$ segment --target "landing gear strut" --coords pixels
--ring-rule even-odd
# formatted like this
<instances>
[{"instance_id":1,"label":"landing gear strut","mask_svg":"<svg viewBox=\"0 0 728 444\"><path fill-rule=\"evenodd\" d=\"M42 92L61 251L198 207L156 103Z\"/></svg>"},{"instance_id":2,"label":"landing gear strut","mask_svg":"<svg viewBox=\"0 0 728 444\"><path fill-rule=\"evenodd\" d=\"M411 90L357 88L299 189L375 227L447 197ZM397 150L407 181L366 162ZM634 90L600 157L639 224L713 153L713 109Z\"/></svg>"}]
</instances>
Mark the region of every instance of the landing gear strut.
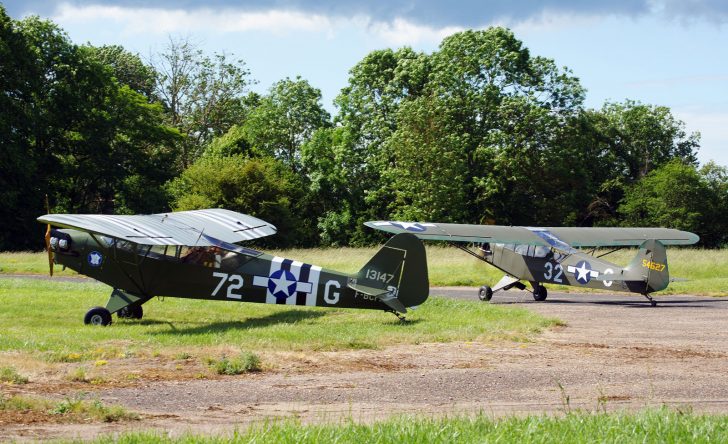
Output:
<instances>
[{"instance_id":1,"label":"landing gear strut","mask_svg":"<svg viewBox=\"0 0 728 444\"><path fill-rule=\"evenodd\" d=\"M652 307L658 306L657 305L657 303L649 294L645 293L642 295L644 296L649 300Z\"/></svg>"},{"instance_id":2,"label":"landing gear strut","mask_svg":"<svg viewBox=\"0 0 728 444\"><path fill-rule=\"evenodd\" d=\"M130 305L120 309L117 313L118 318L138 319L142 319L143 315L143 309L141 305Z\"/></svg>"}]
</instances>

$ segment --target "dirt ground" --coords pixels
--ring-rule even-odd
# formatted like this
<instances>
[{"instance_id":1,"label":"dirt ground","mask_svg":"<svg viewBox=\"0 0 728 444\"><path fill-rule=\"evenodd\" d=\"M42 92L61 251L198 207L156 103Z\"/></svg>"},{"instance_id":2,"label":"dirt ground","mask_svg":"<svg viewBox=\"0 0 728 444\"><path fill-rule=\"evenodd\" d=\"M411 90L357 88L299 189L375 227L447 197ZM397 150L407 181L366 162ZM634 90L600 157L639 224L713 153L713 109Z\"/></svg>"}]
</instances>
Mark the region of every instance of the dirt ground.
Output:
<instances>
[{"instance_id":1,"label":"dirt ground","mask_svg":"<svg viewBox=\"0 0 728 444\"><path fill-rule=\"evenodd\" d=\"M556 412L579 408L593 410L635 409L658 405L685 406L697 411L728 413L728 299L690 296L663 296L654 309L641 296L594 294L550 294L547 303L535 303L528 292L513 291L496 295L492 303L517 304L547 316L559 318L568 324L540 334L533 342L457 343L391 347L386 349L278 355L276 368L259 373L202 380L164 377L98 387L94 392L103 402L120 404L142 415L140 421L106 424L64 424L24 421L1 425L0 438L21 440L66 437L92 438L100 434L155 429L174 435L184 433L224 433L253 422L276 418L298 418L305 422L338 421L351 418L365 422L398 414L421 413L435 415L464 414L482 412L492 415ZM71 396L79 387L29 384L27 388L13 390L28 394L56 390L55 396ZM438 288L430 294L461 298L475 298L476 288ZM154 368L149 362L138 365Z\"/></svg>"}]
</instances>

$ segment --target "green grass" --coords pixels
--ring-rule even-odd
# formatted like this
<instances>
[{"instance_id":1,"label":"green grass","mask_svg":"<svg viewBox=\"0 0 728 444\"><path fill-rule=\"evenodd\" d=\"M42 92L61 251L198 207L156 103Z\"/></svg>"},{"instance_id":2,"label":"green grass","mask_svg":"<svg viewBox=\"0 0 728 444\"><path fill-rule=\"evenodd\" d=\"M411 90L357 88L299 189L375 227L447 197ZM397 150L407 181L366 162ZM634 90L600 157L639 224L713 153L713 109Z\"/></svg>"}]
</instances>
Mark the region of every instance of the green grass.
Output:
<instances>
[{"instance_id":1,"label":"green grass","mask_svg":"<svg viewBox=\"0 0 728 444\"><path fill-rule=\"evenodd\" d=\"M228 436L218 436L186 435L174 438L154 432L132 432L113 437L96 438L95 443L116 442L123 444L150 443L297 443L444 443L621 443L719 443L728 441L728 415L702 415L662 408L632 413L621 412L604 414L573 413L562 416L544 416L512 417L493 419L482 413L473 417L460 417L435 419L418 416L404 416L372 424L358 424L351 421L339 424L306 425L295 421L277 422L251 427Z\"/></svg>"},{"instance_id":2,"label":"green grass","mask_svg":"<svg viewBox=\"0 0 728 444\"><path fill-rule=\"evenodd\" d=\"M65 399L60 401L41 398L15 395L7 397L0 397L0 412L9 412L34 413L44 415L61 417L66 422L81 422L86 423L90 421L111 422L138 420L139 415L116 405L108 406L97 400L86 400L81 396Z\"/></svg>"},{"instance_id":3,"label":"green grass","mask_svg":"<svg viewBox=\"0 0 728 444\"><path fill-rule=\"evenodd\" d=\"M728 296L728 249L712 250L689 248L669 248L668 255L671 277L689 279L685 282L674 282L664 291L657 294L694 294L720 296ZM430 282L431 286L479 286L486 283L493 285L503 276L501 271L452 247L445 247L440 244L427 244L427 254ZM302 261L345 272L356 272L373 256L377 248L364 248L298 249L268 251L269 253ZM48 274L47 258L44 252L36 253L0 253L0 273L11 274ZM621 266L627 265L636 253L635 249L618 251L604 258ZM560 291L592 291L594 290L563 286L549 286ZM61 267L55 266L55 273L61 276L76 275L70 270L61 271Z\"/></svg>"},{"instance_id":4,"label":"green grass","mask_svg":"<svg viewBox=\"0 0 728 444\"><path fill-rule=\"evenodd\" d=\"M95 282L65 282L16 278L0 278L0 352L20 351L30 353L51 362L74 362L146 355L165 348L174 348L173 354L203 346L233 346L243 350L325 350L375 348L404 343L466 341L497 339L527 340L530 336L555 323L523 308L490 305L474 301L460 301L433 297L408 316L409 322L401 323L392 314L369 310L286 307L272 305L168 298L162 301L154 299L145 304L145 318L140 321L114 319L114 324L105 328L84 325L82 319L88 307L105 304L111 288Z\"/></svg>"},{"instance_id":5,"label":"green grass","mask_svg":"<svg viewBox=\"0 0 728 444\"><path fill-rule=\"evenodd\" d=\"M11 367L4 367L0 369L0 382L4 383L13 384L25 384L29 382L28 378L24 376L19 374L15 368Z\"/></svg>"}]
</instances>

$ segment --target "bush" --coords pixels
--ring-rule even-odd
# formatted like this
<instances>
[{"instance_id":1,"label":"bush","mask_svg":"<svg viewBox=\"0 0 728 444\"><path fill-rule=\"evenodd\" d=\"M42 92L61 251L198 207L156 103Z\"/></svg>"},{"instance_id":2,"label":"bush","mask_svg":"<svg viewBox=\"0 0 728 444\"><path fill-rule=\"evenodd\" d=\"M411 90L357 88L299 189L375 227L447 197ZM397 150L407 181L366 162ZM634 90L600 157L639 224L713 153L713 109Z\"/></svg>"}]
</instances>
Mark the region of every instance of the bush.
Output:
<instances>
[{"instance_id":1,"label":"bush","mask_svg":"<svg viewBox=\"0 0 728 444\"><path fill-rule=\"evenodd\" d=\"M259 358L256 354L249 352L241 352L238 357L229 359L225 356L214 364L215 369L218 374L232 375L236 375L249 372L256 372L261 370L261 363Z\"/></svg>"}]
</instances>

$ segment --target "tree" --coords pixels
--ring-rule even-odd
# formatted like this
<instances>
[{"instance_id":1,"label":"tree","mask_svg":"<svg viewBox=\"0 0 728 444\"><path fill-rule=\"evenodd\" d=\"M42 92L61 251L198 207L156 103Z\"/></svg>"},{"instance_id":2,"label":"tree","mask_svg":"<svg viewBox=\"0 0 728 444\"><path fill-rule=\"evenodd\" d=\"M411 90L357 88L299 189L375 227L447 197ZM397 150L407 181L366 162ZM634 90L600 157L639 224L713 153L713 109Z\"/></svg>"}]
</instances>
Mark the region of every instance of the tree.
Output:
<instances>
[{"instance_id":1,"label":"tree","mask_svg":"<svg viewBox=\"0 0 728 444\"><path fill-rule=\"evenodd\" d=\"M429 71L429 57L405 47L395 51L389 49L372 52L350 70L349 82L334 102L340 110L335 120L336 130L320 130L320 137L313 136L310 148L311 152L329 152L335 161L316 161L313 156L308 155L307 170L309 175L332 178L334 174L343 174L343 184L334 194L341 196L336 205L328 205L319 221L319 228L325 241L337 244L365 244L380 239L379 234L363 228L362 222L376 218L384 217L388 211L389 202L394 198L393 189L382 174L393 161L393 155L386 143L396 128L398 110L402 103L421 94L427 82ZM328 139L334 144L329 148L318 146ZM342 164L341 170L335 163Z\"/></svg>"},{"instance_id":2,"label":"tree","mask_svg":"<svg viewBox=\"0 0 728 444\"><path fill-rule=\"evenodd\" d=\"M684 123L675 118L668 107L642 104L628 99L623 103L606 102L601 111L602 119L597 119L595 123L603 138L614 154L617 162L617 171L631 182L641 179L654 169L676 158L692 163L697 163L696 150L699 146L700 133L686 134Z\"/></svg>"},{"instance_id":3,"label":"tree","mask_svg":"<svg viewBox=\"0 0 728 444\"><path fill-rule=\"evenodd\" d=\"M387 175L393 179L397 197L390 209L396 215L430 215L461 222L496 221L503 224L526 224L565 220L573 210L569 205L554 212L552 183L559 183L563 169L552 160L563 158L569 147L564 143L568 133L562 129L579 115L584 92L577 79L567 70L558 69L552 60L532 56L511 31L503 28L490 28L483 31L465 31L446 38L431 57L428 80L423 93L400 107L396 129L389 143L394 159ZM418 195L422 189L426 198Z\"/></svg>"},{"instance_id":4,"label":"tree","mask_svg":"<svg viewBox=\"0 0 728 444\"><path fill-rule=\"evenodd\" d=\"M180 131L185 137L181 147L180 164L183 168L189 165L203 152L205 146L214 138L226 133L234 124L244 121L247 111L245 96L248 87L252 82L249 71L242 60L229 61L226 54L215 54L211 57L207 56L187 39L175 39L170 37L167 49L152 60L153 66L157 73L156 95L160 98L169 117L169 123Z\"/></svg>"},{"instance_id":5,"label":"tree","mask_svg":"<svg viewBox=\"0 0 728 444\"><path fill-rule=\"evenodd\" d=\"M279 159L294 172L298 172L302 170L300 149L302 145L309 141L316 130L330 125L330 116L321 103L321 92L299 77L294 80L287 78L275 83L270 89L268 94L261 98L259 105L252 110L243 125L243 129L249 141L257 152Z\"/></svg>"},{"instance_id":6,"label":"tree","mask_svg":"<svg viewBox=\"0 0 728 444\"><path fill-rule=\"evenodd\" d=\"M18 30L16 25L6 13L4 7L0 3L0 148L3 152L0 156L0 223L0 250L15 248L29 248L36 245L40 238L35 238L39 233L32 221L42 207L43 192L38 183L38 167L42 162L37 151L32 150L33 120L33 94L32 81L40 76L40 67L36 65L31 48L24 34Z\"/></svg>"},{"instance_id":7,"label":"tree","mask_svg":"<svg viewBox=\"0 0 728 444\"><path fill-rule=\"evenodd\" d=\"M708 165L699 171L694 165L678 159L674 159L649 173L639 181L626 188L624 198L619 205L619 212L623 217L622 225L627 226L655 226L675 228L694 232L701 236L701 244L711 247L721 246L726 240L725 204L728 191L728 171L713 164Z\"/></svg>"},{"instance_id":8,"label":"tree","mask_svg":"<svg viewBox=\"0 0 728 444\"><path fill-rule=\"evenodd\" d=\"M620 200L624 197L626 188L648 175L651 171L676 159L696 165L696 151L699 146L700 134L696 133L686 134L684 122L675 118L667 107L643 104L628 100L622 103L605 103L601 110L591 110L584 114L589 123L582 134L592 140L592 146L598 150L606 162L600 170L600 186L589 205L587 218L597 224L619 224L617 210Z\"/></svg>"},{"instance_id":9,"label":"tree","mask_svg":"<svg viewBox=\"0 0 728 444\"><path fill-rule=\"evenodd\" d=\"M298 227L294 220L294 211L295 203L300 197L300 190L296 185L296 177L280 162L271 158L250 159L239 155L225 157L202 157L167 185L172 199L173 210L186 210L208 208L224 208L249 214L263 219L277 226L281 235L267 242L277 245L300 244Z\"/></svg>"},{"instance_id":10,"label":"tree","mask_svg":"<svg viewBox=\"0 0 728 444\"><path fill-rule=\"evenodd\" d=\"M119 45L106 45L98 47L87 45L86 49L92 59L107 67L111 68L114 78L122 85L126 85L134 91L143 95L151 102L155 100L155 84L157 75L153 68L145 64L138 54L134 54L128 51Z\"/></svg>"},{"instance_id":11,"label":"tree","mask_svg":"<svg viewBox=\"0 0 728 444\"><path fill-rule=\"evenodd\" d=\"M45 212L43 194L49 194L52 210L67 212L96 212L133 211L139 207L164 210L163 199L155 198L155 193L169 177L170 169L165 164L170 158L166 156L178 133L162 124L162 107L148 103L147 98L117 81L112 68L99 62L95 49L73 45L60 27L33 16L20 21L13 21L0 14L3 36L0 51L7 49L14 51L0 70L1 93L0 98L4 110L13 111L0 117L0 138L3 142L4 155L1 163L4 200L3 204L9 218L2 221L11 225L0 237L3 248L17 248L41 245L40 227L35 223L35 217ZM135 176L141 179L147 199L137 199L137 207L125 192L125 181L133 180ZM14 73L4 71L5 66L12 68Z\"/></svg>"}]
</instances>

